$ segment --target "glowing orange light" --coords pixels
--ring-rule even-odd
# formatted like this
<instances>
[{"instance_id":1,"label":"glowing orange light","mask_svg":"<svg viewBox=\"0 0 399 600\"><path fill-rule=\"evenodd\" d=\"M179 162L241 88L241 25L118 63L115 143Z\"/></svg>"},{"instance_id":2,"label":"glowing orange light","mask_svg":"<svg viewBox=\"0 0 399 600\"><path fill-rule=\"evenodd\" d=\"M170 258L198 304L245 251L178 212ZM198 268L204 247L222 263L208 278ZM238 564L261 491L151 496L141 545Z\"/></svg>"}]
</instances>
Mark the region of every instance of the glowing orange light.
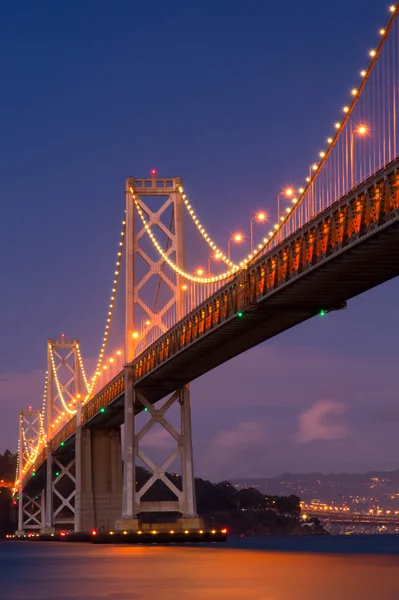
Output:
<instances>
[{"instance_id":1,"label":"glowing orange light","mask_svg":"<svg viewBox=\"0 0 399 600\"><path fill-rule=\"evenodd\" d=\"M294 191L292 188L287 188L284 192L286 196L290 197L291 196L293 195Z\"/></svg>"},{"instance_id":2,"label":"glowing orange light","mask_svg":"<svg viewBox=\"0 0 399 600\"><path fill-rule=\"evenodd\" d=\"M365 135L367 132L367 127L364 125L362 125L357 128L357 133L360 135Z\"/></svg>"},{"instance_id":3,"label":"glowing orange light","mask_svg":"<svg viewBox=\"0 0 399 600\"><path fill-rule=\"evenodd\" d=\"M263 212L261 212L257 214L257 219L260 221L265 221L266 219L266 214Z\"/></svg>"},{"instance_id":4,"label":"glowing orange light","mask_svg":"<svg viewBox=\"0 0 399 600\"><path fill-rule=\"evenodd\" d=\"M182 290L185 291L187 290L187 285L185 284L182 285Z\"/></svg>"},{"instance_id":5,"label":"glowing orange light","mask_svg":"<svg viewBox=\"0 0 399 600\"><path fill-rule=\"evenodd\" d=\"M150 320L148 320L144 323L148 326L151 324Z\"/></svg>"},{"instance_id":6,"label":"glowing orange light","mask_svg":"<svg viewBox=\"0 0 399 600\"><path fill-rule=\"evenodd\" d=\"M122 354L121 350L119 350L115 353L119 356Z\"/></svg>"},{"instance_id":7,"label":"glowing orange light","mask_svg":"<svg viewBox=\"0 0 399 600\"><path fill-rule=\"evenodd\" d=\"M234 234L233 238L236 243L240 243L243 239L243 238L242 234L238 233L237 233L235 234Z\"/></svg>"},{"instance_id":8,"label":"glowing orange light","mask_svg":"<svg viewBox=\"0 0 399 600\"><path fill-rule=\"evenodd\" d=\"M196 272L198 276L202 276L204 274L204 270L202 268L198 268Z\"/></svg>"},{"instance_id":9,"label":"glowing orange light","mask_svg":"<svg viewBox=\"0 0 399 600\"><path fill-rule=\"evenodd\" d=\"M109 358L109 362L112 363L114 362L114 358L110 357L112 358Z\"/></svg>"},{"instance_id":10,"label":"glowing orange light","mask_svg":"<svg viewBox=\"0 0 399 600\"><path fill-rule=\"evenodd\" d=\"M139 333L135 331L132 333L132 337L135 339L137 339L139 337Z\"/></svg>"}]
</instances>

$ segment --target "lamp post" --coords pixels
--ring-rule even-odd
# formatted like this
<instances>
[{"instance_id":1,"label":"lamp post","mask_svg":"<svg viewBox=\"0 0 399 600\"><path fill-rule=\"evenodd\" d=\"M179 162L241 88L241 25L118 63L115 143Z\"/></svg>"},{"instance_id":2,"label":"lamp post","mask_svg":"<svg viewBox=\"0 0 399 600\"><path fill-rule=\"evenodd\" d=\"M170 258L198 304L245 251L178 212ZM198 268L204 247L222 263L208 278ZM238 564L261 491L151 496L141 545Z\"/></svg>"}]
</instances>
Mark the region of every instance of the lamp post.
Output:
<instances>
[{"instance_id":1,"label":"lamp post","mask_svg":"<svg viewBox=\"0 0 399 600\"><path fill-rule=\"evenodd\" d=\"M265 212L258 212L250 221L250 251L252 254L253 248L253 223L256 219L257 222L264 222L267 220L267 216Z\"/></svg>"},{"instance_id":2,"label":"lamp post","mask_svg":"<svg viewBox=\"0 0 399 600\"><path fill-rule=\"evenodd\" d=\"M211 261L214 260L219 260L221 256L221 254L217 252L217 253L214 254L209 256L208 259L208 275L212 274L211 273Z\"/></svg>"},{"instance_id":3,"label":"lamp post","mask_svg":"<svg viewBox=\"0 0 399 600\"><path fill-rule=\"evenodd\" d=\"M285 190L281 191L278 195L278 222L280 225L280 200L281 196L290 197L293 195L294 191L292 188L286 188Z\"/></svg>"},{"instance_id":4,"label":"lamp post","mask_svg":"<svg viewBox=\"0 0 399 600\"><path fill-rule=\"evenodd\" d=\"M109 360L110 365L109 368L109 377L110 381L115 375L115 370L116 364L115 366L115 361L114 357L110 357Z\"/></svg>"},{"instance_id":5,"label":"lamp post","mask_svg":"<svg viewBox=\"0 0 399 600\"><path fill-rule=\"evenodd\" d=\"M287 198L293 197L294 191L292 188L286 188L286 189L280 192L278 196L278 220L277 222L280 230L280 227L281 221L280 206L280 199L283 195ZM277 238L279 240L281 240L281 231L279 231Z\"/></svg>"},{"instance_id":6,"label":"lamp post","mask_svg":"<svg viewBox=\"0 0 399 600\"><path fill-rule=\"evenodd\" d=\"M308 198L309 198L308 204L309 210L309 215L311 218L314 214L315 210L314 193L314 190L313 183L310 189L309 187L309 194ZM308 184L311 180L312 175L312 171L317 171L319 164L320 163L313 163L309 168L309 175L307 179Z\"/></svg>"},{"instance_id":7,"label":"lamp post","mask_svg":"<svg viewBox=\"0 0 399 600\"><path fill-rule=\"evenodd\" d=\"M122 350L117 350L116 353L116 368L117 372L123 368L123 364L124 360L123 358L123 354Z\"/></svg>"},{"instance_id":8,"label":"lamp post","mask_svg":"<svg viewBox=\"0 0 399 600\"><path fill-rule=\"evenodd\" d=\"M230 247L231 241L232 241L238 244L242 242L243 240L243 235L239 233L237 233L228 239L228 258L230 261L230 253L231 249Z\"/></svg>"},{"instance_id":9,"label":"lamp post","mask_svg":"<svg viewBox=\"0 0 399 600\"><path fill-rule=\"evenodd\" d=\"M355 135L362 136L366 135L368 131L366 125L361 125L353 130L351 128L350 143L350 152L351 174L351 188L353 188L355 184Z\"/></svg>"}]
</instances>

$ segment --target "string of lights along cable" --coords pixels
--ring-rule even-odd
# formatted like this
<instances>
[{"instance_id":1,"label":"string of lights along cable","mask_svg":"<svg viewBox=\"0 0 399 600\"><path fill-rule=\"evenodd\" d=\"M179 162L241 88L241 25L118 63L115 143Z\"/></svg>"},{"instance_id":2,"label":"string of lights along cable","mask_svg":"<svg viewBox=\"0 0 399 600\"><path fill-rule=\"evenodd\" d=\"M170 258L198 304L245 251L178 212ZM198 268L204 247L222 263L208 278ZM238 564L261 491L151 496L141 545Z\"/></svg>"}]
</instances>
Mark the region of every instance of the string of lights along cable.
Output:
<instances>
[{"instance_id":1,"label":"string of lights along cable","mask_svg":"<svg viewBox=\"0 0 399 600\"><path fill-rule=\"evenodd\" d=\"M302 182L294 186L289 172L286 186L278 193L274 207L260 211L249 218L249 252L243 254L239 260L232 260L231 245L236 246L233 253L235 257L248 241L247 235L239 230L223 243L216 243L204 226L181 184L178 190L191 222L205 244L207 255L202 258L209 267L198 267L191 273L189 269L179 267L168 246L163 248L156 236L156 222L150 219L140 203L140 191L131 187L130 192L135 212L141 222L146 243L155 251L161 263L171 268L185 293L185 314L192 311L224 284L233 280L263 254L271 252L293 234L396 158L398 134L399 45L398 4L392 4L389 8L385 24L376 29L376 44L365 50L365 64L360 67L352 88L348 89L337 118L326 130L326 135L319 148L315 161L310 164ZM20 480L29 470L35 473L35 466L41 451L48 442L48 429L44 426L49 408L50 375L59 401L58 412L51 421L50 430L54 436L76 415L78 402L87 403L106 386L108 382L122 370L124 358L121 350L110 353L108 346L121 270L126 234L126 217L123 218L115 263L111 291L100 349L92 377L87 375L80 345L76 344L76 354L83 385L83 394L70 395L60 380L52 343L48 347L50 373L46 373L42 407L39 411L27 411L39 424L31 427L21 412L19 445L20 456L16 471L16 487ZM178 312L170 310L163 327L157 327L144 315L143 322L132 334L136 350L143 351L169 328L175 325ZM266 228L259 241L252 239L260 227ZM220 267L212 271L211 259L219 261ZM159 277L167 278L163 271Z\"/></svg>"}]
</instances>

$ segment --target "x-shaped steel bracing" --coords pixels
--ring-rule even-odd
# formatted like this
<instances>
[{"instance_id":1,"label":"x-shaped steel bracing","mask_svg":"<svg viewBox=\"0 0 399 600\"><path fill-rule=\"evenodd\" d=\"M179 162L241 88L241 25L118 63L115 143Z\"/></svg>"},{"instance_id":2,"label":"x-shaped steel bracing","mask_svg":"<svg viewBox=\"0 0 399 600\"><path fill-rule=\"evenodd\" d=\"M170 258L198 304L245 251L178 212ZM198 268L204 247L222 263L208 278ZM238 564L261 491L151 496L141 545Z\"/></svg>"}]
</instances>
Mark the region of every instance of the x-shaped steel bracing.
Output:
<instances>
[{"instance_id":1,"label":"x-shaped steel bracing","mask_svg":"<svg viewBox=\"0 0 399 600\"><path fill-rule=\"evenodd\" d=\"M180 454L183 461L183 436L169 423L165 417L165 413L175 402L180 400L180 392L176 390L167 400L159 410L149 403L142 393L136 390L136 399L147 409L151 416L150 419L135 436L134 441L134 453L148 466L152 473L150 478L136 494L137 501L142 503L141 499L144 495L159 478L173 493L177 498L182 513L183 510L182 503L183 497L182 493L166 475L166 470ZM157 422L175 439L177 446L161 465L157 466L140 447L140 442Z\"/></svg>"},{"instance_id":2,"label":"x-shaped steel bracing","mask_svg":"<svg viewBox=\"0 0 399 600\"><path fill-rule=\"evenodd\" d=\"M76 490L76 479L71 471L75 466L75 457L68 464L64 465L54 456L53 465L57 467L59 473L53 481L53 494L58 497L61 503L54 511L53 514L54 525L57 521L57 516L65 509L71 512L71 518L75 513L75 508L71 501L75 498ZM73 490L65 497L59 489L57 489L57 484L62 480L65 475L73 484ZM71 519L61 517L58 522L62 523Z\"/></svg>"},{"instance_id":3,"label":"x-shaped steel bracing","mask_svg":"<svg viewBox=\"0 0 399 600\"><path fill-rule=\"evenodd\" d=\"M22 502L22 530L36 529L40 529L42 526L42 498L41 494L38 498L34 497L30 497L23 493L20 497L19 501Z\"/></svg>"}]
</instances>

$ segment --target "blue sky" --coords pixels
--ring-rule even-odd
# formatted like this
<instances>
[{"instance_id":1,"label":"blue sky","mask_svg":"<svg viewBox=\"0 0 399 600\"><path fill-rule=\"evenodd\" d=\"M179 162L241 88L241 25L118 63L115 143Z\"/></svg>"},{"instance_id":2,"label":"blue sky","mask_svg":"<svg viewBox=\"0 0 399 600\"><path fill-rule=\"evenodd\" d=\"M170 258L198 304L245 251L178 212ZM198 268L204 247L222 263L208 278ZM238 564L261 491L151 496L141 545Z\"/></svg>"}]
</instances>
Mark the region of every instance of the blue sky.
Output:
<instances>
[{"instance_id":1,"label":"blue sky","mask_svg":"<svg viewBox=\"0 0 399 600\"><path fill-rule=\"evenodd\" d=\"M388 13L388 6L376 0L336 0L333 4L316 1L274 3L257 0L185 2L72 1L65 3L17 1L0 5L0 199L0 269L3 286L0 301L0 447L16 447L18 410L29 404L40 406L47 339L63 333L80 338L83 355L91 360L99 350L124 200L124 180L128 175L145 176L155 166L161 176L181 175L189 196L213 238L223 244L233 230L247 226L250 212L262 207L275 212L277 194L286 184L300 185L345 104ZM214 479L249 474L270 475L286 470L360 470L398 467L397 346L399 284L394 280L350 302L347 310L308 322L210 373L192 385L194 443L197 473ZM154 444L163 445L162 437L154 438Z\"/></svg>"}]
</instances>

